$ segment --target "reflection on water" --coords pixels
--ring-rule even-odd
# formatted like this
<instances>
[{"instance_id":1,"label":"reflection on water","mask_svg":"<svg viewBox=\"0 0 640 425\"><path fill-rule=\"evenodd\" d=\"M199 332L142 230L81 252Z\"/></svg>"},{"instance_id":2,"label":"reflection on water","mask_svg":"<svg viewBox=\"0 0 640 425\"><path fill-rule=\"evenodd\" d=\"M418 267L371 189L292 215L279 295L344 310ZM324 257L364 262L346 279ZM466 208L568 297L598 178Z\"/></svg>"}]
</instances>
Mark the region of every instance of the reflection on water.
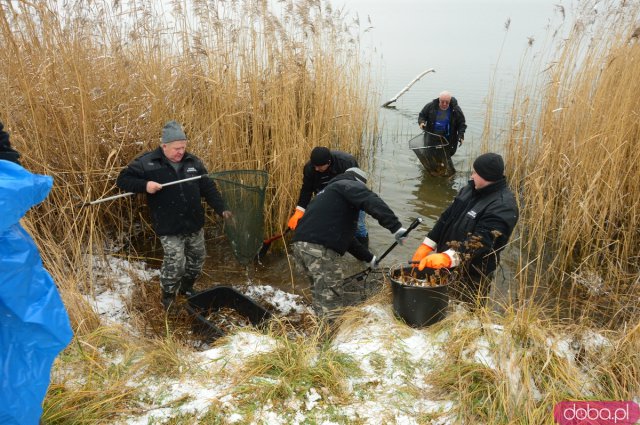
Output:
<instances>
[{"instance_id":1,"label":"reflection on water","mask_svg":"<svg viewBox=\"0 0 640 425\"><path fill-rule=\"evenodd\" d=\"M434 177L425 171L423 171L422 176L420 180L413 190L414 198L409 203L414 211L425 219L429 227L432 227L443 211L443 204L453 199L457 193L458 179L454 178L453 179L440 177Z\"/></svg>"}]
</instances>

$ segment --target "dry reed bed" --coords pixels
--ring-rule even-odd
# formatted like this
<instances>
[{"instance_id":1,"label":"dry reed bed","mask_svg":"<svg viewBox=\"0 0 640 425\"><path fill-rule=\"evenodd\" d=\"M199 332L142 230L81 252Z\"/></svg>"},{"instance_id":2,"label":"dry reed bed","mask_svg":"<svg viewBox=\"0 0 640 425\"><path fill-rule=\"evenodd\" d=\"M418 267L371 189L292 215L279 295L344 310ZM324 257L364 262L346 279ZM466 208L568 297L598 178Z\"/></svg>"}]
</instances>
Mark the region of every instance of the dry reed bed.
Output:
<instances>
[{"instance_id":1,"label":"dry reed bed","mask_svg":"<svg viewBox=\"0 0 640 425\"><path fill-rule=\"evenodd\" d=\"M559 314L595 319L602 323L615 326L638 317L637 288L640 283L640 259L638 251L640 244L640 194L637 183L640 179L640 79L640 45L634 33L640 15L638 3L612 1L598 6L599 14L593 11L594 3L588 1L578 13L577 19L568 36L562 41L551 65L540 74L531 74L528 89L520 91L514 102L511 130L506 144L508 160L513 170L511 180L521 197L521 238L518 242L522 257L522 270L519 275L520 288L533 289L539 297L550 288ZM527 298L530 293L523 291L520 296Z\"/></svg>"},{"instance_id":2,"label":"dry reed bed","mask_svg":"<svg viewBox=\"0 0 640 425\"><path fill-rule=\"evenodd\" d=\"M76 2L66 11L56 9L58 2L4 2L0 7L0 41L7 56L0 66L2 120L11 131L13 143L23 155L25 166L34 172L52 175L56 182L48 200L29 214L31 230L42 250L46 266L57 276L67 278L64 268L71 265L77 274L85 269L83 281L88 279L83 254L124 233L151 234L141 200L130 198L81 209L81 203L118 193L114 185L116 174L130 159L158 145L161 126L170 118L182 122L191 141L188 148L203 159L211 171L239 169L265 169L270 175L265 209L267 233L281 230L297 199L301 167L313 146L325 145L359 154L364 165L368 162L365 146L371 143L375 120L368 78L362 74L357 25L322 1L286 1L270 6L268 1L212 2L196 1L172 2L170 6L149 0L124 2ZM133 223L142 221L143 227L134 230Z\"/></svg>"}]
</instances>

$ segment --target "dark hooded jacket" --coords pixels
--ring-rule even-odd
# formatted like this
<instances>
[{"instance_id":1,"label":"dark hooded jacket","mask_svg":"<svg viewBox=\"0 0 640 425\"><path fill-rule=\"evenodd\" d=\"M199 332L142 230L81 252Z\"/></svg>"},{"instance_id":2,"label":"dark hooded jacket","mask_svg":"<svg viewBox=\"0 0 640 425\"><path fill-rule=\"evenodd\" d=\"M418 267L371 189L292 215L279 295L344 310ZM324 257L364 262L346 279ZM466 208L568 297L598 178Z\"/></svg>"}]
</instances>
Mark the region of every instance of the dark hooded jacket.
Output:
<instances>
[{"instance_id":1,"label":"dark hooded jacket","mask_svg":"<svg viewBox=\"0 0 640 425\"><path fill-rule=\"evenodd\" d=\"M437 243L437 252L443 252L450 248L449 242L458 242L461 246L453 248L458 252L470 278L475 281L493 272L499 262L500 254L510 237L519 217L519 212L514 195L507 186L505 177L498 181L477 191L472 180L464 187L460 191L452 203L443 213L427 236ZM468 255L470 259L465 260Z\"/></svg>"},{"instance_id":2,"label":"dark hooded jacket","mask_svg":"<svg viewBox=\"0 0 640 425\"><path fill-rule=\"evenodd\" d=\"M300 241L318 244L330 249L342 255L347 251L362 261L372 261L373 255L369 251L363 248L355 238L356 229L360 210L363 210L378 221L380 225L386 228L393 233L400 229L401 223L393 212L381 198L369 189L350 172L339 175L335 178L310 202L306 211L297 226L293 241Z\"/></svg>"},{"instance_id":3,"label":"dark hooded jacket","mask_svg":"<svg viewBox=\"0 0 640 425\"><path fill-rule=\"evenodd\" d=\"M331 150L331 160L329 168L323 173L316 172L313 165L309 160L303 167L303 181L297 205L306 209L313 195L324 189L331 180L338 175L343 173L348 169L354 167L358 167L358 163L354 156L342 151L335 150Z\"/></svg>"},{"instance_id":4,"label":"dark hooded jacket","mask_svg":"<svg viewBox=\"0 0 640 425\"><path fill-rule=\"evenodd\" d=\"M189 234L200 230L204 225L204 208L201 201L202 197L220 216L225 209L223 200L214 182L207 176L207 170L199 158L187 152L182 159L180 172L176 171L162 151L161 146L153 151L144 154L134 160L125 168L121 172L116 182L118 187L126 191L137 193L146 193L154 230L158 236L168 235ZM200 179L165 187L154 194L147 194L146 185L149 180L162 184L200 175L206 175Z\"/></svg>"},{"instance_id":5,"label":"dark hooded jacket","mask_svg":"<svg viewBox=\"0 0 640 425\"><path fill-rule=\"evenodd\" d=\"M451 112L448 135L446 137L449 144L446 148L447 152L450 156L454 155L457 149L459 140L464 138L464 134L467 128L465 116L459 106L456 98L452 96L449 106ZM436 120L436 115L439 108L439 98L435 98L434 100L424 106L418 117L418 124L426 123L425 131L434 132L434 124Z\"/></svg>"},{"instance_id":6,"label":"dark hooded jacket","mask_svg":"<svg viewBox=\"0 0 640 425\"><path fill-rule=\"evenodd\" d=\"M4 126L0 121L0 160L5 160L13 162L17 164L21 165L19 159L20 155L17 151L12 148L9 139L9 134L3 130Z\"/></svg>"}]
</instances>

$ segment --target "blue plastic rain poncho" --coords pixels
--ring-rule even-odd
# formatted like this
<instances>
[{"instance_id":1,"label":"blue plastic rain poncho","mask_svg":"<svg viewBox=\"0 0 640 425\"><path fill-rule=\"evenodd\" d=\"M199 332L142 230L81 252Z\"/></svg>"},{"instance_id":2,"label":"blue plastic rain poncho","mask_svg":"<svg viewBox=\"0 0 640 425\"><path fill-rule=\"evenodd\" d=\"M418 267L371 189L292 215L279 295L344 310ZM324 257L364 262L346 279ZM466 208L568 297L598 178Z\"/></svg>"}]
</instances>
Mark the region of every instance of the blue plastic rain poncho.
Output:
<instances>
[{"instance_id":1,"label":"blue plastic rain poncho","mask_svg":"<svg viewBox=\"0 0 640 425\"><path fill-rule=\"evenodd\" d=\"M50 372L54 358L67 346L73 336L68 316L52 278L44 268L36 244L18 222L28 209L44 200L52 187L53 179L48 176L33 174L13 162L0 160L0 424L6 425L19 424L38 424L42 411L42 405L50 380Z\"/></svg>"}]
</instances>

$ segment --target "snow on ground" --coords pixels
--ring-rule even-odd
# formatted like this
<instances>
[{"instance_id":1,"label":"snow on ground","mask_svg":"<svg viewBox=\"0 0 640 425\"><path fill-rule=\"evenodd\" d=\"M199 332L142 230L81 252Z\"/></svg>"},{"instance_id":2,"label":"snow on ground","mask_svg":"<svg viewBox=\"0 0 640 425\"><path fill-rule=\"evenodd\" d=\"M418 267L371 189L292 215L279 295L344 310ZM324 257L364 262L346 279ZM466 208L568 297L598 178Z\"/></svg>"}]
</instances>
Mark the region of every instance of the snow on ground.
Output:
<instances>
[{"instance_id":1,"label":"snow on ground","mask_svg":"<svg viewBox=\"0 0 640 425\"><path fill-rule=\"evenodd\" d=\"M131 263L126 260L115 257L109 257L106 261L94 255L92 259L94 266L94 280L98 283L95 287L93 296L85 296L86 300L93 306L95 311L102 317L106 324L113 323L125 324L129 322L129 314L125 304L131 298L134 283L132 277L133 276L140 280L149 280L155 276L159 276L159 270L148 270L143 263Z\"/></svg>"},{"instance_id":2,"label":"snow on ground","mask_svg":"<svg viewBox=\"0 0 640 425\"><path fill-rule=\"evenodd\" d=\"M357 326L344 326L333 336L333 349L349 355L359 363L361 374L347 378L346 386L354 393L366 390L365 395L347 404L334 404L332 409L340 409L340 416L359 423L374 424L393 423L407 425L417 424L416 418L433 417L430 423L442 425L455 422L452 416L453 401L431 398L426 376L438 367L443 355L443 345L449 342L448 331L410 328L395 318L391 305L371 304L362 307ZM232 379L227 379L253 355L273 350L277 343L274 339L248 328L229 336L206 351L194 352L192 361L198 373L188 372L176 380L150 378L150 382L144 383L148 408L144 414L127 419L124 423L134 425L161 423L179 414L204 415L215 401L229 423L247 423L237 401L233 398ZM96 280L104 279L104 284L95 290L95 297L87 298L106 323L127 323L128 315L125 305L133 286L132 275L140 279L149 279L158 273L148 271L143 264L111 258L108 262L96 261ZM303 424L309 415L314 418L322 418L321 407L327 404L322 389L313 388L301 399L293 399L287 402L299 412L285 417L268 403L253 413L260 423L279 424ZM283 315L304 313L311 311L300 297L269 286L242 285L247 296L264 301L274 307ZM478 338L466 354L469 359L490 368L499 368L500 361L496 359L489 342L484 336ZM568 340L548 341L559 355L572 359L575 354ZM512 385L517 386L521 379L520 369L514 363L518 359L511 359L503 369ZM476 328L481 325L472 319L458 322L460 326ZM591 335L590 339L596 346L606 346L606 340ZM501 335L502 327L497 325L489 325L490 334ZM327 420L316 422L325 425L334 424L327 415ZM131 382L132 386L141 386L139 382ZM459 307L453 314L462 314Z\"/></svg>"}]
</instances>

